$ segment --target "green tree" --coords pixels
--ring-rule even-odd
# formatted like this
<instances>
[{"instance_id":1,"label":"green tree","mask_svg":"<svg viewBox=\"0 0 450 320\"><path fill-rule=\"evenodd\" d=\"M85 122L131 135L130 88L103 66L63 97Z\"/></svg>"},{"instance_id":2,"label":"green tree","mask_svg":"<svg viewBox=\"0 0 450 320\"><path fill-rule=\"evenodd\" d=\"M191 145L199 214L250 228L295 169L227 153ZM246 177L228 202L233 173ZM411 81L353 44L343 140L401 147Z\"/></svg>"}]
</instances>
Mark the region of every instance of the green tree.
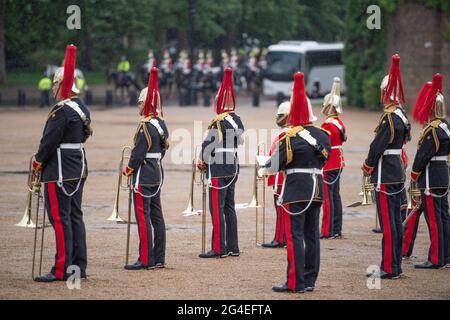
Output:
<instances>
[{"instance_id":1,"label":"green tree","mask_svg":"<svg viewBox=\"0 0 450 320\"><path fill-rule=\"evenodd\" d=\"M6 74L5 55L5 42L4 29L5 7L5 0L0 0L0 84L4 84L6 81Z\"/></svg>"}]
</instances>

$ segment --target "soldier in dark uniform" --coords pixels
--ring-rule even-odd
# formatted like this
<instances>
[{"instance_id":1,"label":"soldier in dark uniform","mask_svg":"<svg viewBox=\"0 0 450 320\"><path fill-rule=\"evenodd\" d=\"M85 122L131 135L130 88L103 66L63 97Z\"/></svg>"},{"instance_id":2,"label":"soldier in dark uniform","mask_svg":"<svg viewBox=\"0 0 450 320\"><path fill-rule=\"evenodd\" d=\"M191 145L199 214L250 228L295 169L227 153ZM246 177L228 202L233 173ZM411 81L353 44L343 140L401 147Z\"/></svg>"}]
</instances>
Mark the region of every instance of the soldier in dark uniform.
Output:
<instances>
[{"instance_id":1,"label":"soldier in dark uniform","mask_svg":"<svg viewBox=\"0 0 450 320\"><path fill-rule=\"evenodd\" d=\"M244 127L240 118L234 111L236 104L233 85L231 68L226 68L223 80L216 99L216 116L208 128L208 134L203 143L198 166L199 170L206 170L206 175L208 180L210 209L213 226L211 250L204 254L200 254L200 258L211 258L233 256L239 256L237 217L235 207L235 186L239 172L239 163L237 153L237 148L242 142L241 137Z\"/></svg>"},{"instance_id":2,"label":"soldier in dark uniform","mask_svg":"<svg viewBox=\"0 0 450 320\"><path fill-rule=\"evenodd\" d=\"M56 249L55 264L49 274L34 278L38 282L47 282L62 281L68 278L67 268L74 265L79 267L82 279L86 277L87 255L85 226L83 220L82 203L83 189L88 170L83 144L92 133L90 125L90 113L77 96L79 92L74 83L76 56L76 47L72 45L67 47L64 67L57 70L54 77L53 86L54 99L58 102L52 109L48 117L38 151L34 158L33 165L34 170L41 173L41 181L44 185L45 204L49 219L55 231L56 241Z\"/></svg>"},{"instance_id":3,"label":"soldier in dark uniform","mask_svg":"<svg viewBox=\"0 0 450 320\"><path fill-rule=\"evenodd\" d=\"M319 228L320 210L323 200L323 167L329 156L331 149L329 133L312 125L317 119L313 114L310 102L306 95L303 73L295 73L289 122L291 126L279 143L279 146L266 164L264 170L272 174L282 170L285 178L281 194L279 196L279 203L284 211L286 233L288 265L287 272L287 283L272 288L274 292L294 292L301 293L314 290L320 267L320 233Z\"/></svg>"},{"instance_id":4,"label":"soldier in dark uniform","mask_svg":"<svg viewBox=\"0 0 450 320\"><path fill-rule=\"evenodd\" d=\"M422 130L418 148L411 174L412 181L417 181L421 194L422 206L429 230L431 243L427 261L414 266L419 269L435 269L450 265L450 219L448 203L449 177L448 159L450 152L450 127L445 118L445 105L442 90L442 77L439 73L433 77L432 86L425 99L416 104L414 114L417 121L426 125Z\"/></svg>"},{"instance_id":5,"label":"soldier in dark uniform","mask_svg":"<svg viewBox=\"0 0 450 320\"><path fill-rule=\"evenodd\" d=\"M163 116L161 100L158 87L158 68L152 68L149 79L148 87L142 90L138 101L140 113L143 117L134 137L134 145L128 165L123 170L123 175L132 176L133 200L140 241L138 262L125 266L125 270L133 270L165 268L166 232L160 197L164 176L161 162L169 146L168 141L169 134L165 122L159 115ZM152 228L154 232L153 238Z\"/></svg>"},{"instance_id":6,"label":"soldier in dark uniform","mask_svg":"<svg viewBox=\"0 0 450 320\"><path fill-rule=\"evenodd\" d=\"M383 232L382 249L382 259L380 271L367 276L374 276L386 279L397 279L402 273L402 251L403 229L401 217L401 193L405 187L405 170L401 158L403 145L410 140L410 124L405 112L401 105L405 101L400 72L400 56L394 54L389 75L384 78L381 87L382 92L381 99L385 106L384 111L379 124L375 130L375 137L370 147L369 154L362 167L364 175L371 176L371 182L375 184L377 211Z\"/></svg>"},{"instance_id":7,"label":"soldier in dark uniform","mask_svg":"<svg viewBox=\"0 0 450 320\"><path fill-rule=\"evenodd\" d=\"M412 213L409 210L408 215L411 215L408 220L404 229L403 248L403 259L410 259L412 256L413 250L421 216L423 212L423 203L420 203L420 207ZM428 80L423 86L416 100L415 105L413 109L413 117L418 119L419 115L417 113L421 107L424 101L427 97L432 86L432 82ZM414 198L411 203L415 208L416 204ZM407 165L405 162L405 168Z\"/></svg>"},{"instance_id":8,"label":"soldier in dark uniform","mask_svg":"<svg viewBox=\"0 0 450 320\"><path fill-rule=\"evenodd\" d=\"M342 213L342 203L340 193L340 177L345 165L342 147L343 143L345 143L347 139L345 126L339 116L342 112L342 108L340 92L340 79L335 77L330 94L326 95L324 100L322 112L327 118L321 127L329 132L332 150L329 159L326 163L324 169L324 201L322 210L323 214L322 219L321 238L328 239L333 239L342 237L342 224L343 220Z\"/></svg>"}]
</instances>

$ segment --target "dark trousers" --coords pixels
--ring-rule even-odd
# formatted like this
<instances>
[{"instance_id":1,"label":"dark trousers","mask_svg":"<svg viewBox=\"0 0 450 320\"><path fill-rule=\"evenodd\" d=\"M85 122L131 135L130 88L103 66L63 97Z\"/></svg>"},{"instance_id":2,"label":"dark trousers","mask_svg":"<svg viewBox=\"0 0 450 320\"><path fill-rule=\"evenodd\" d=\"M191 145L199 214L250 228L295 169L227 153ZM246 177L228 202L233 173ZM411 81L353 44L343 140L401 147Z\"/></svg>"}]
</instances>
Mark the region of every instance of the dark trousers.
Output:
<instances>
[{"instance_id":1,"label":"dark trousers","mask_svg":"<svg viewBox=\"0 0 450 320\"><path fill-rule=\"evenodd\" d=\"M63 191L55 182L45 184L44 193L46 209L50 222L54 228L56 241L56 248L55 263L51 271L58 280L65 279L68 267L74 265L80 267L81 276L86 276L87 258L86 233L83 218L82 205L82 201L84 182L83 180L79 189L72 197L68 197ZM77 181L72 181L68 182L64 182L64 187L69 194L76 190Z\"/></svg>"},{"instance_id":2,"label":"dark trousers","mask_svg":"<svg viewBox=\"0 0 450 320\"><path fill-rule=\"evenodd\" d=\"M238 239L238 234L237 217L235 209L235 188L236 178L232 183L233 177L229 177L225 178L211 178L212 185L209 189L209 204L213 228L211 241L212 249L216 254L226 255L231 252L237 253L239 252Z\"/></svg>"},{"instance_id":3,"label":"dark trousers","mask_svg":"<svg viewBox=\"0 0 450 320\"><path fill-rule=\"evenodd\" d=\"M401 217L402 221L404 221L409 212L408 211L408 196L406 188L400 193L400 199Z\"/></svg>"},{"instance_id":4,"label":"dark trousers","mask_svg":"<svg viewBox=\"0 0 450 320\"><path fill-rule=\"evenodd\" d=\"M277 204L278 198L281 191L282 186L278 186L277 194L274 195L274 205L276 212L276 224L274 240L278 242L281 248L286 243L285 228L285 222L284 218L285 212L282 207Z\"/></svg>"},{"instance_id":5,"label":"dark trousers","mask_svg":"<svg viewBox=\"0 0 450 320\"><path fill-rule=\"evenodd\" d=\"M425 195L422 190L422 198L424 213L429 230L431 244L429 250L428 259L434 266L443 266L448 263L450 263L450 218L448 210L448 200L447 195L440 197L435 197L431 195ZM430 191L436 195L443 195L446 191L446 189L436 189Z\"/></svg>"},{"instance_id":6,"label":"dark trousers","mask_svg":"<svg viewBox=\"0 0 450 320\"><path fill-rule=\"evenodd\" d=\"M330 171L324 172L324 180L331 184L324 183L324 201L322 209L323 213L322 222L322 227L321 232L323 236L327 238L336 235L341 235L342 231L342 203L340 193L340 170L332 170Z\"/></svg>"},{"instance_id":7,"label":"dark trousers","mask_svg":"<svg viewBox=\"0 0 450 320\"><path fill-rule=\"evenodd\" d=\"M138 229L140 243L139 246L139 260L142 265L151 267L157 264L165 264L166 232L165 223L162 210L160 198L160 192L150 198L145 196L153 195L157 190L157 186L139 186L138 191L140 192L134 192L134 203L135 213Z\"/></svg>"},{"instance_id":8,"label":"dark trousers","mask_svg":"<svg viewBox=\"0 0 450 320\"><path fill-rule=\"evenodd\" d=\"M303 290L307 287L314 286L318 276L320 267L320 235L319 230L320 210L322 203L313 202L306 212L299 215L292 215L286 212L284 215L285 219L287 247L287 256L288 260L287 273L287 284L289 289L297 291ZM305 209L307 202L288 204L284 206L288 211L293 213L300 212Z\"/></svg>"},{"instance_id":9,"label":"dark trousers","mask_svg":"<svg viewBox=\"0 0 450 320\"><path fill-rule=\"evenodd\" d=\"M419 225L421 215L423 211L422 205L418 210L417 209L409 219L404 229L403 248L403 254L402 252L403 257L411 257L414 247L416 237ZM409 214L412 212L410 211L407 213Z\"/></svg>"},{"instance_id":10,"label":"dark trousers","mask_svg":"<svg viewBox=\"0 0 450 320\"><path fill-rule=\"evenodd\" d=\"M382 253L381 270L392 275L398 275L402 273L402 266L401 268L402 258L403 228L402 224L400 207L401 199L401 195L399 191L403 188L403 184L381 184L380 192L376 192L376 196L377 212L383 234L382 245Z\"/></svg>"},{"instance_id":11,"label":"dark trousers","mask_svg":"<svg viewBox=\"0 0 450 320\"><path fill-rule=\"evenodd\" d=\"M41 108L45 107L50 106L50 91L48 90L42 90L41 93L40 102L40 106Z\"/></svg>"}]
</instances>

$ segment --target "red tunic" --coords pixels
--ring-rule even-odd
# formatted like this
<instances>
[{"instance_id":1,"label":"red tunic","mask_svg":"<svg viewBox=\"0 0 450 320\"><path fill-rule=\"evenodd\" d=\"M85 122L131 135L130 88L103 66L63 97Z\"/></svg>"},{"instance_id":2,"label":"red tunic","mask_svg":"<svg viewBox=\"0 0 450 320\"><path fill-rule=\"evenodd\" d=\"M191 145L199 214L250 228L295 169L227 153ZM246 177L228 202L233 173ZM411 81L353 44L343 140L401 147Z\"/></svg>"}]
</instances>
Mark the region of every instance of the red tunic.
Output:
<instances>
[{"instance_id":1,"label":"red tunic","mask_svg":"<svg viewBox=\"0 0 450 320\"><path fill-rule=\"evenodd\" d=\"M345 127L342 121L336 116L331 116L322 124L322 128L330 132L330 138L332 149L331 154L329 159L326 163L324 167L324 171L338 170L345 167L344 156L343 157L342 145L344 141L342 141L342 136L345 135ZM341 126L340 128L332 122L337 122ZM343 131L341 135L341 129L342 128Z\"/></svg>"},{"instance_id":2,"label":"red tunic","mask_svg":"<svg viewBox=\"0 0 450 320\"><path fill-rule=\"evenodd\" d=\"M280 187L283 183L284 179L283 173L281 172L277 172L279 173L275 175L271 175L268 177L267 184L269 186L274 186L275 184ZM269 156L271 156L276 150L278 146L278 142L285 136L287 130L283 130L274 140L272 143L271 148L269 152Z\"/></svg>"}]
</instances>

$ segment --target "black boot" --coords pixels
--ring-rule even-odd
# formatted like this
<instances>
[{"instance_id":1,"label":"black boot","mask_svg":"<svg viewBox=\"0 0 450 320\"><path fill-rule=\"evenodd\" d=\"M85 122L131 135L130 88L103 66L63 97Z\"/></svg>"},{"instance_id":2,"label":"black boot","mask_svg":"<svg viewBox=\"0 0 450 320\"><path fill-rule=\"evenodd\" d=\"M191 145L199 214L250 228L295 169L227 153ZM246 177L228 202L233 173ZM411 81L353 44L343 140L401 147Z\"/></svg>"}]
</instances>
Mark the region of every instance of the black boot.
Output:
<instances>
[{"instance_id":1,"label":"black boot","mask_svg":"<svg viewBox=\"0 0 450 320\"><path fill-rule=\"evenodd\" d=\"M206 253L203 253L198 256L201 258L223 258L228 257L228 254L222 255L218 254L212 250Z\"/></svg>"},{"instance_id":2,"label":"black boot","mask_svg":"<svg viewBox=\"0 0 450 320\"><path fill-rule=\"evenodd\" d=\"M48 273L47 275L39 276L34 278L34 280L35 282L48 283L59 281L63 281L56 278L56 276L52 273Z\"/></svg>"},{"instance_id":3,"label":"black boot","mask_svg":"<svg viewBox=\"0 0 450 320\"><path fill-rule=\"evenodd\" d=\"M146 269L149 267L143 265L140 261L138 261L135 263L130 265L130 264L125 266L124 269L127 270L133 270L131 271Z\"/></svg>"},{"instance_id":4,"label":"black boot","mask_svg":"<svg viewBox=\"0 0 450 320\"><path fill-rule=\"evenodd\" d=\"M282 293L286 292L289 293L303 293L306 291L304 290L292 290L285 284L283 284L281 285L275 286L271 289L275 292Z\"/></svg>"},{"instance_id":5,"label":"black boot","mask_svg":"<svg viewBox=\"0 0 450 320\"><path fill-rule=\"evenodd\" d=\"M262 247L267 248L278 248L280 247L280 243L278 241L274 240L269 243L264 243L263 242Z\"/></svg>"},{"instance_id":6,"label":"black boot","mask_svg":"<svg viewBox=\"0 0 450 320\"><path fill-rule=\"evenodd\" d=\"M414 267L416 269L438 269L442 268L441 266L435 265L430 262L431 261L426 261L426 262L415 264Z\"/></svg>"},{"instance_id":7,"label":"black boot","mask_svg":"<svg viewBox=\"0 0 450 320\"><path fill-rule=\"evenodd\" d=\"M393 274L388 273L382 270L367 274L365 275L369 278L371 277L375 278L386 279L395 280L399 278L399 275Z\"/></svg>"}]
</instances>

